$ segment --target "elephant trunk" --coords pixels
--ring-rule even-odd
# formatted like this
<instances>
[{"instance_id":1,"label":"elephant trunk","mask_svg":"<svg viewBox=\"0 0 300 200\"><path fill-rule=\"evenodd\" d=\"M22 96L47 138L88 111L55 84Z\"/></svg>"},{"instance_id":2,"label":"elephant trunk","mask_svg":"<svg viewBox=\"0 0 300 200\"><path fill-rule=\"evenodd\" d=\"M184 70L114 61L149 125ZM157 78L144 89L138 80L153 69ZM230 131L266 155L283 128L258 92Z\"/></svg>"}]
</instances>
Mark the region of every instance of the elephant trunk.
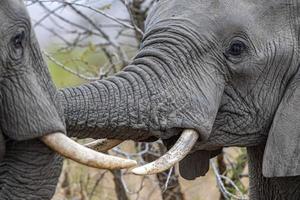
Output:
<instances>
[{"instance_id":1,"label":"elephant trunk","mask_svg":"<svg viewBox=\"0 0 300 200\"><path fill-rule=\"evenodd\" d=\"M127 66L124 70L111 77L77 87L60 90L60 100L64 107L67 131L69 136L81 138L104 138L125 140L129 139L138 140L144 140L153 137L164 139L169 139L177 135L185 129L192 129L197 131L199 135L199 140L204 141L209 137L219 106L225 83L223 73L219 69L222 64L213 50L214 43L204 43L204 39L199 37L195 32L177 24L176 27L169 26L168 28L155 27L146 34L140 50L131 65Z\"/></svg>"},{"instance_id":2,"label":"elephant trunk","mask_svg":"<svg viewBox=\"0 0 300 200\"><path fill-rule=\"evenodd\" d=\"M99 81L84 85L79 87L66 89L61 91L61 95L65 110L66 121L67 127L67 131L70 136L81 138L89 137L98 138L115 138L125 140L130 138L135 140L148 138L150 130L160 130L164 125L155 117L154 102L158 104L158 99L150 99L160 94L160 89L158 77L148 74L144 65L134 66L127 66L127 70L119 73L115 76Z\"/></svg>"}]
</instances>

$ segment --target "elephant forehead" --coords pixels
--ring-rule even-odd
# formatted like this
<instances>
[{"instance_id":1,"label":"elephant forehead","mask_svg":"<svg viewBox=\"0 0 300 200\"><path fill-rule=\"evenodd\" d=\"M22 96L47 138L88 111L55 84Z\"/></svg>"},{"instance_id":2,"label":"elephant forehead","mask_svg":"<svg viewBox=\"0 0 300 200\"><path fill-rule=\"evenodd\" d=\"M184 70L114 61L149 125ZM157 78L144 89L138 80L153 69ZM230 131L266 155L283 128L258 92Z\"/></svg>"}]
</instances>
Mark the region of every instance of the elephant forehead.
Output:
<instances>
[{"instance_id":1,"label":"elephant forehead","mask_svg":"<svg viewBox=\"0 0 300 200\"><path fill-rule=\"evenodd\" d=\"M241 30L249 33L249 35L257 35L264 38L268 36L268 38L278 37L280 32L286 35L286 31L290 29L290 21L294 15L297 5L291 1L291 3L287 0L216 0L160 0L157 4L151 11L147 20L146 25L147 28L154 24L168 21L171 25L176 19L188 21L197 26L194 27L198 33L204 34L207 30L209 34L214 33L217 35L229 35L233 32L237 32Z\"/></svg>"},{"instance_id":2,"label":"elephant forehead","mask_svg":"<svg viewBox=\"0 0 300 200\"><path fill-rule=\"evenodd\" d=\"M12 22L12 18L14 20L20 19L18 18L24 19L25 17L28 21L29 17L23 1L21 0L0 0L0 21L1 25L4 23Z\"/></svg>"},{"instance_id":3,"label":"elephant forehead","mask_svg":"<svg viewBox=\"0 0 300 200\"><path fill-rule=\"evenodd\" d=\"M200 11L203 13L212 13L221 15L231 13L237 11L244 11L248 10L264 12L266 10L272 10L272 15L276 16L278 11L283 9L284 10L293 6L298 6L298 3L293 0L163 0L159 1L159 6L155 9L160 9L165 10L167 14L171 12L172 13L181 12L179 13L186 12L193 10L193 14L198 11Z\"/></svg>"},{"instance_id":4,"label":"elephant forehead","mask_svg":"<svg viewBox=\"0 0 300 200\"><path fill-rule=\"evenodd\" d=\"M298 5L294 3L287 3L287 0L273 0L268 1L264 0L228 0L224 1L216 0L163 0L158 2L157 6L153 8L151 12L149 17L150 21L154 21L175 18L182 18L189 19L193 21L199 21L199 19L202 24L204 18L214 21L219 21L221 22L229 18L229 21L234 21L242 23L246 23L250 21L257 22L257 20L274 22L275 20L278 25L278 19L286 18L286 17L291 15L291 10L296 10L292 8Z\"/></svg>"},{"instance_id":5,"label":"elephant forehead","mask_svg":"<svg viewBox=\"0 0 300 200\"><path fill-rule=\"evenodd\" d=\"M152 24L159 24L160 22L164 22L169 21L169 23L174 23L175 20L182 20L192 22L192 24L196 25L198 29L201 33L208 28L215 29L216 27L220 27L220 25L224 25L226 20L231 22L237 18L233 17L230 20L230 16L234 16L233 12L240 12L234 15L239 15L238 22L244 24L243 19L252 20L253 15L249 15L250 11L253 6L248 3L238 3L238 5L234 4L231 5L232 1L215 1L193 0L162 0L152 9L146 22L147 27L151 27Z\"/></svg>"},{"instance_id":6,"label":"elephant forehead","mask_svg":"<svg viewBox=\"0 0 300 200\"><path fill-rule=\"evenodd\" d=\"M25 8L23 1L19 0L0 0L0 27L0 37L3 41L3 38L4 40L6 35L10 35L13 33L9 30L11 30L15 31L19 26L23 26L27 29L30 25L30 23L29 16Z\"/></svg>"}]
</instances>

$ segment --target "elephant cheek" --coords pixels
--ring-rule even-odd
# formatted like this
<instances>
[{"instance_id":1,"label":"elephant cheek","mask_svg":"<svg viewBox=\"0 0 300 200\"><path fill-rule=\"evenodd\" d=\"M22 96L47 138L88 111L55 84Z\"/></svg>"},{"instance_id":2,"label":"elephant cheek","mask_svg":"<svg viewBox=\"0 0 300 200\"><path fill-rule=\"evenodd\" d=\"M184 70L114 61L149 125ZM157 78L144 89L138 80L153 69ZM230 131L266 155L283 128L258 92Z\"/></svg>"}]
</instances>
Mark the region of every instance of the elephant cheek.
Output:
<instances>
[{"instance_id":1,"label":"elephant cheek","mask_svg":"<svg viewBox=\"0 0 300 200\"><path fill-rule=\"evenodd\" d=\"M56 104L54 98L55 90L51 90L51 87L44 86L36 79L34 75L27 75L25 76L18 76L5 80L0 86L0 91L2 95L2 99L0 109L0 122L3 133L8 137L14 140L26 140L40 137L53 132L65 132L65 129L63 121L58 113Z\"/></svg>"}]
</instances>

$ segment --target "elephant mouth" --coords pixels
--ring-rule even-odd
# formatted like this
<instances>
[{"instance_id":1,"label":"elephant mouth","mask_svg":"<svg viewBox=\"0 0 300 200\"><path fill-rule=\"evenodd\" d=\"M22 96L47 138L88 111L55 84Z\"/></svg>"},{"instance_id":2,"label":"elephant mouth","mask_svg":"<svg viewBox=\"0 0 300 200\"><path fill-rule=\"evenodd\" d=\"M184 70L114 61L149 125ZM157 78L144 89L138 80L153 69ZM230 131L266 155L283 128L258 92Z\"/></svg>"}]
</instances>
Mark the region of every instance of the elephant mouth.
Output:
<instances>
[{"instance_id":1,"label":"elephant mouth","mask_svg":"<svg viewBox=\"0 0 300 200\"><path fill-rule=\"evenodd\" d=\"M104 139L83 145L78 144L63 134L61 133L53 133L40 138L42 142L56 152L65 157L82 164L91 167L103 169L118 169L134 167L137 165L137 161L111 156L99 152L105 152L123 142L122 140L108 140ZM189 129L185 129L177 141L171 149L162 156L156 160L152 162L142 166L138 167L132 169L132 173L139 175L149 175L159 173L164 171L172 167L178 163L186 157L190 152L196 143L199 138L199 134L195 130Z\"/></svg>"},{"instance_id":2,"label":"elephant mouth","mask_svg":"<svg viewBox=\"0 0 300 200\"><path fill-rule=\"evenodd\" d=\"M142 166L132 169L132 172L137 175L147 175L156 174L164 171L171 168L182 160L187 156L194 146L199 138L199 134L195 130L189 129L185 129L177 141L171 149L162 156L156 160L152 162Z\"/></svg>"},{"instance_id":3,"label":"elephant mouth","mask_svg":"<svg viewBox=\"0 0 300 200\"><path fill-rule=\"evenodd\" d=\"M143 166L137 167L131 170L133 174L140 175L147 175L156 174L164 171L171 168L185 158L189 154L199 138L199 133L192 129L184 129L179 138L175 143L172 148L162 156L156 160ZM122 140L114 140L110 139L108 140L98 140L94 142L84 145L87 147L99 151L106 151L114 147L123 142Z\"/></svg>"},{"instance_id":4,"label":"elephant mouth","mask_svg":"<svg viewBox=\"0 0 300 200\"><path fill-rule=\"evenodd\" d=\"M43 136L39 138L43 143L55 152L66 158L68 158L74 161L90 167L102 169L109 169L109 170L135 167L138 163L133 160L107 155L100 152L105 152L123 142L122 140L110 139L108 140L102 139L83 145L77 143L62 133L58 132ZM189 129L185 129L181 134L179 138L172 148L162 156L156 160L143 166L137 167L132 169L132 173L139 175L149 175L162 172L174 166L186 157L190 152L199 138L199 134L195 130ZM5 154L5 140L2 133L0 139L0 160L2 160Z\"/></svg>"},{"instance_id":5,"label":"elephant mouth","mask_svg":"<svg viewBox=\"0 0 300 200\"><path fill-rule=\"evenodd\" d=\"M84 145L80 145L61 133L53 133L40 138L43 143L44 143L53 150L63 156L77 162L91 167L105 169L115 169L128 168L136 166L137 162L133 160L125 159L104 154L99 152L105 152L123 142L122 140L98 140L94 142ZM172 167L186 157L192 149L196 143L199 138L199 134L195 130L189 129L185 129L177 141L171 149L158 159L154 161L143 166L137 167L131 170L133 174L140 175L149 175L159 173L164 171Z\"/></svg>"}]
</instances>

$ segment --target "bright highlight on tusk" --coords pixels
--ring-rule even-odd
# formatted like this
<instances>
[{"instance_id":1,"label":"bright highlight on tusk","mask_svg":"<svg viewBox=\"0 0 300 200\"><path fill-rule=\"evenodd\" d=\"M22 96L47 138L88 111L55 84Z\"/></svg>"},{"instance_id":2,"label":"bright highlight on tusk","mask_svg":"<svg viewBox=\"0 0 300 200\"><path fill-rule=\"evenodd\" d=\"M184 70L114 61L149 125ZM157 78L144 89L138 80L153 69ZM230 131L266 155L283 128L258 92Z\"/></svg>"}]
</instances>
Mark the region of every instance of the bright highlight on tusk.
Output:
<instances>
[{"instance_id":1,"label":"bright highlight on tusk","mask_svg":"<svg viewBox=\"0 0 300 200\"><path fill-rule=\"evenodd\" d=\"M120 144L124 141L121 140L109 139L101 139L85 144L84 145L84 146L89 148L98 152L106 152L111 149Z\"/></svg>"},{"instance_id":2,"label":"bright highlight on tusk","mask_svg":"<svg viewBox=\"0 0 300 200\"><path fill-rule=\"evenodd\" d=\"M172 167L177 163L183 159L191 150L199 137L198 133L196 131L189 129L185 129L178 140L175 144L168 152L158 159L157 160L140 167L136 168L133 169L132 172L137 175L149 175L159 173L164 171Z\"/></svg>"},{"instance_id":3,"label":"bright highlight on tusk","mask_svg":"<svg viewBox=\"0 0 300 200\"><path fill-rule=\"evenodd\" d=\"M91 167L103 169L116 169L129 168L137 165L136 161L112 156L100 153L97 152L75 142L63 134L61 133L53 133L40 138L46 145L56 152L65 157L82 164Z\"/></svg>"}]
</instances>

